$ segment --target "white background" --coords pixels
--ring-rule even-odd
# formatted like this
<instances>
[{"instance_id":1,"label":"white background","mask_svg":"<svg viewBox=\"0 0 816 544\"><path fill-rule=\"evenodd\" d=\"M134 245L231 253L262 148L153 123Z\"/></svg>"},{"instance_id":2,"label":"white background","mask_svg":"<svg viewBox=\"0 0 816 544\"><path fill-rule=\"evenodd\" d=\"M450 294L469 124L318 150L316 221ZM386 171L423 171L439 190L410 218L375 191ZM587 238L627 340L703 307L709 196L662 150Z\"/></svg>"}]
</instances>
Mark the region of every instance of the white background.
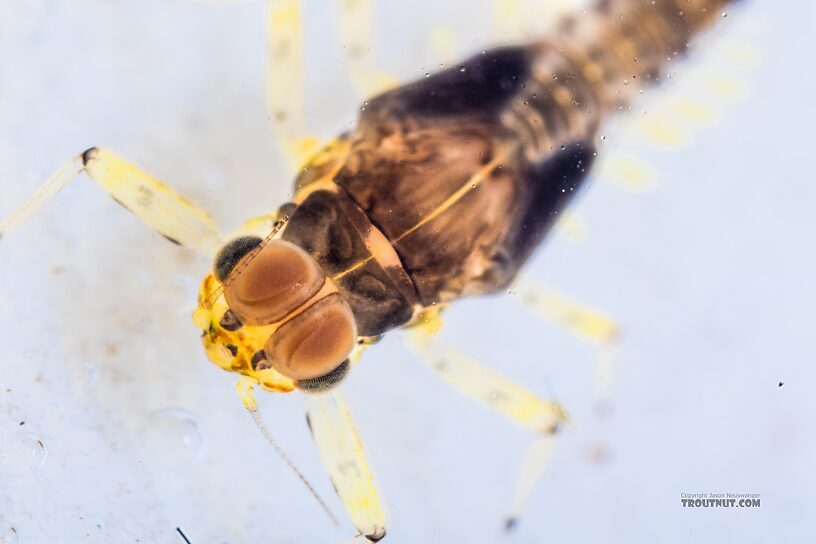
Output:
<instances>
[{"instance_id":1,"label":"white background","mask_svg":"<svg viewBox=\"0 0 816 544\"><path fill-rule=\"evenodd\" d=\"M529 277L615 316L623 328L609 404L599 412L592 388L598 348L532 315L511 296L463 302L448 312L443 339L542 394L556 394L573 418L512 542L781 542L813 539L816 440L813 432L816 181L812 172L815 82L812 55L816 16L812 2L753 2L724 18L708 47L729 39L755 48L754 67L742 72L743 99L730 104L713 102L719 120L678 151L639 146L637 154L658 172L654 190L635 193L598 180L576 206L589 234L581 244L557 233L529 265ZM25 543L180 543L179 525L194 544L335 542L354 533L349 523L337 531L262 440L234 393L234 379L207 362L189 317L193 293L210 264L154 235L85 179L65 190L35 218L0 243L0 537ZM107 145L185 193L232 229L247 217L270 211L287 198L292 179L276 149L264 106L264 5L260 2L5 0L0 7L0 217L9 212L63 161L90 145ZM368 352L344 386L371 458L390 517L389 542L497 542L518 463L532 437L434 380L396 333ZM376 9L373 54L379 67L406 81L438 65L430 38L438 25L453 28L460 57L491 45L489 2L381 2ZM306 5L309 131L325 139L349 127L361 100L348 80L334 11L317 0ZM261 395L261 406L275 434L338 513L342 510L319 464L304 422L302 397ZM762 507L752 510L686 510L679 503L681 492L761 492ZM599 151L611 154L630 144L621 128Z\"/></svg>"}]
</instances>

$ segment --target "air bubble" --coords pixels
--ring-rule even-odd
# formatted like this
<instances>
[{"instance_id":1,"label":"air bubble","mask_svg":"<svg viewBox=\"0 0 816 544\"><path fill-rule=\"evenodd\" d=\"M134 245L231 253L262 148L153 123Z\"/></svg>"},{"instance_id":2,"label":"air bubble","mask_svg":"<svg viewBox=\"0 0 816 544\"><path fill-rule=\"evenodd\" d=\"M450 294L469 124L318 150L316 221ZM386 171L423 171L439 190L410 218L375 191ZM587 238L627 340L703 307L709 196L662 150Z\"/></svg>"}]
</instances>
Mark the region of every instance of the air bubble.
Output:
<instances>
[{"instance_id":1,"label":"air bubble","mask_svg":"<svg viewBox=\"0 0 816 544\"><path fill-rule=\"evenodd\" d=\"M22 475L44 468L48 458L48 450L46 444L38 435L29 432L17 431L9 438L0 440L0 465L4 466L11 474Z\"/></svg>"},{"instance_id":2,"label":"air bubble","mask_svg":"<svg viewBox=\"0 0 816 544\"><path fill-rule=\"evenodd\" d=\"M201 457L203 453L203 442L196 419L191 413L185 410L176 408L168 408L157 411L150 415L145 434L147 447L157 465L164 468L177 469L193 466Z\"/></svg>"},{"instance_id":3,"label":"air bubble","mask_svg":"<svg viewBox=\"0 0 816 544\"><path fill-rule=\"evenodd\" d=\"M19 544L19 540L17 532L14 527L5 527L0 524L0 544Z\"/></svg>"}]
</instances>

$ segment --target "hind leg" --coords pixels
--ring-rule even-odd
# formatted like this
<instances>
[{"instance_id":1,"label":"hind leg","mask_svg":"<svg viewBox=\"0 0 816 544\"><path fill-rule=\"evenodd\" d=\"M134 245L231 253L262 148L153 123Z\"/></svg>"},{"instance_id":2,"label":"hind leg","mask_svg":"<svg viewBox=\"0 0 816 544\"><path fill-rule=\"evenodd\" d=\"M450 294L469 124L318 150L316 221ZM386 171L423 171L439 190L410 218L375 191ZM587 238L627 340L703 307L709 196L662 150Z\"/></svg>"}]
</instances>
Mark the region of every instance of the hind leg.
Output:
<instances>
[{"instance_id":1,"label":"hind leg","mask_svg":"<svg viewBox=\"0 0 816 544\"><path fill-rule=\"evenodd\" d=\"M361 97L367 98L394 87L398 84L397 79L376 69L374 65L374 56L372 52L372 14L373 10L371 0L342 0L338 5L338 13L341 37L344 55L351 80Z\"/></svg>"},{"instance_id":2,"label":"hind leg","mask_svg":"<svg viewBox=\"0 0 816 544\"><path fill-rule=\"evenodd\" d=\"M522 277L516 280L511 291L516 299L537 316L554 323L579 337L596 345L599 353L594 369L595 389L595 401L600 407L609 401L615 358L615 349L620 333L619 325L610 317L596 310L579 303L549 288L539 285L527 278Z\"/></svg>"},{"instance_id":3,"label":"hind leg","mask_svg":"<svg viewBox=\"0 0 816 544\"><path fill-rule=\"evenodd\" d=\"M545 399L512 382L497 372L447 346L442 345L432 339L430 335L439 330L440 322L437 312L432 312L408 332L410 342L430 370L454 389L533 433L535 438L519 469L512 500L507 511L506 529L512 529L516 524L536 484L549 464L558 431L568 420L567 414L557 401Z\"/></svg>"},{"instance_id":4,"label":"hind leg","mask_svg":"<svg viewBox=\"0 0 816 544\"><path fill-rule=\"evenodd\" d=\"M304 124L304 76L303 31L302 8L300 0L269 0L267 12L267 46L266 87L267 105L272 126L281 148L293 170L297 169L321 146L318 139L306 136Z\"/></svg>"}]
</instances>

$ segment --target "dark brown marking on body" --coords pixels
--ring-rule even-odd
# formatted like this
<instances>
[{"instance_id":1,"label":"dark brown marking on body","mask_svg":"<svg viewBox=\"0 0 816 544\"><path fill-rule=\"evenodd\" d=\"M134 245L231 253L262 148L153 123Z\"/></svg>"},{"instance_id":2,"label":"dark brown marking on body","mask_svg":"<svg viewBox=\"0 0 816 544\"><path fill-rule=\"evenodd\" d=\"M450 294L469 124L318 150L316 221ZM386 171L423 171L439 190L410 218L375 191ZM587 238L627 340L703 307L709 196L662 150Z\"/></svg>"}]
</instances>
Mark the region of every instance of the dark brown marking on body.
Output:
<instances>
[{"instance_id":1,"label":"dark brown marking on body","mask_svg":"<svg viewBox=\"0 0 816 544\"><path fill-rule=\"evenodd\" d=\"M329 276L338 276L335 283L347 298L357 323L358 334L362 336L375 336L407 322L413 315L413 289L407 277L400 282L399 271L386 270L375 260L365 242L366 231L372 227L365 216L353 202L343 202L347 197L341 192L315 191L293 212L282 238L298 245L311 254ZM383 285L382 298L371 298L371 285ZM365 220L369 225L360 225Z\"/></svg>"},{"instance_id":2,"label":"dark brown marking on body","mask_svg":"<svg viewBox=\"0 0 816 544\"><path fill-rule=\"evenodd\" d=\"M468 258L478 247L487 247L498 239L505 227L513 196L515 154L507 157L506 163L498 160L492 170L486 165L496 158L504 129L497 123L477 123L464 115L460 122L452 121L407 132L396 130L383 140L380 132L368 132L354 142L348 167L342 169L336 177L337 183L356 201L372 223L390 240L413 284L421 304L426 306L443 299L441 292L459 293L466 287Z\"/></svg>"},{"instance_id":3,"label":"dark brown marking on body","mask_svg":"<svg viewBox=\"0 0 816 544\"><path fill-rule=\"evenodd\" d=\"M376 543L385 538L386 534L386 529L381 527L376 529L374 533L365 536L366 539L372 542Z\"/></svg>"},{"instance_id":4,"label":"dark brown marking on body","mask_svg":"<svg viewBox=\"0 0 816 544\"><path fill-rule=\"evenodd\" d=\"M525 262L557 221L562 212L578 193L588 173L594 158L594 148L591 143L577 142L566 146L551 157L539 163L530 165L523 177L523 191L522 204L514 214L516 218L512 227L503 243L511 267L517 269Z\"/></svg>"},{"instance_id":5,"label":"dark brown marking on body","mask_svg":"<svg viewBox=\"0 0 816 544\"><path fill-rule=\"evenodd\" d=\"M509 100L513 98L529 76L529 53L526 47L502 47L483 52L474 56L455 66L383 94L371 100L362 116L362 123L376 117L401 118L405 116L430 116L434 117L469 116L495 116Z\"/></svg>"},{"instance_id":6,"label":"dark brown marking on body","mask_svg":"<svg viewBox=\"0 0 816 544\"><path fill-rule=\"evenodd\" d=\"M87 149L81 154L83 166L85 166L92 160L97 158L99 151L97 147L92 147Z\"/></svg>"},{"instance_id":7,"label":"dark brown marking on body","mask_svg":"<svg viewBox=\"0 0 816 544\"><path fill-rule=\"evenodd\" d=\"M243 324L238 316L231 309L227 309L224 313L219 322L219 326L223 329L227 331L233 332L241 328Z\"/></svg>"},{"instance_id":8,"label":"dark brown marking on body","mask_svg":"<svg viewBox=\"0 0 816 544\"><path fill-rule=\"evenodd\" d=\"M265 350L261 349L254 354L251 360L251 368L255 371L264 370L272 368L271 362L269 361Z\"/></svg>"},{"instance_id":9,"label":"dark brown marking on body","mask_svg":"<svg viewBox=\"0 0 816 544\"><path fill-rule=\"evenodd\" d=\"M284 232L282 238L298 245L308 252L319 262L328 276L332 276L348 268L349 264L362 260L370 255L359 236L354 236L354 230L348 218L341 213L335 195L327 191L318 191L311 194L292 214ZM339 246L334 243L342 239Z\"/></svg>"}]
</instances>

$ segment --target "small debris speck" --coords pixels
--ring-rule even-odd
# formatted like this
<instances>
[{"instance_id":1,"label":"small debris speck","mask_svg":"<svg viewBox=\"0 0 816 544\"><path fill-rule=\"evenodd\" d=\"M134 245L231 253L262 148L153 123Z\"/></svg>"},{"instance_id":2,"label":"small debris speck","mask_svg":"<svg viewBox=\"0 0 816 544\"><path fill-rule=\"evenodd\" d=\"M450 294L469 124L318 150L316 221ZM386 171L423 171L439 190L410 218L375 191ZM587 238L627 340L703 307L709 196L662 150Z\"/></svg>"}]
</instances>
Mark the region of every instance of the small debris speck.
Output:
<instances>
[{"instance_id":1,"label":"small debris speck","mask_svg":"<svg viewBox=\"0 0 816 544\"><path fill-rule=\"evenodd\" d=\"M176 529L176 530L186 544L190 544L190 542L186 536L183 532L178 526Z\"/></svg>"},{"instance_id":2,"label":"small debris speck","mask_svg":"<svg viewBox=\"0 0 816 544\"><path fill-rule=\"evenodd\" d=\"M778 383L778 387L780 388L784 386L784 382L780 381Z\"/></svg>"}]
</instances>

